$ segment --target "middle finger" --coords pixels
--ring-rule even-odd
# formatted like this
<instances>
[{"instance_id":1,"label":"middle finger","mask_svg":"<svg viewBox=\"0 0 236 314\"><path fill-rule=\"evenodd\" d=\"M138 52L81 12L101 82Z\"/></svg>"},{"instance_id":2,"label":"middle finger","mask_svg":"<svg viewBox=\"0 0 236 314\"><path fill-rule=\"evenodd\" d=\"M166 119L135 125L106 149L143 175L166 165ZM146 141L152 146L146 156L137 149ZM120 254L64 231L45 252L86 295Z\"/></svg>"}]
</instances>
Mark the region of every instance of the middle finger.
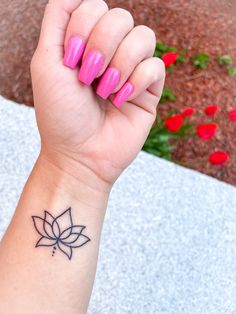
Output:
<instances>
[{"instance_id":1,"label":"middle finger","mask_svg":"<svg viewBox=\"0 0 236 314\"><path fill-rule=\"evenodd\" d=\"M110 62L117 49L119 45L123 39L130 31L134 25L134 21L131 14L127 11L120 8L116 8L111 10L103 16L95 26L88 40L87 46L84 53L82 64L80 69L78 78L82 82L87 85L91 85L94 79L102 75Z\"/></svg>"},{"instance_id":2,"label":"middle finger","mask_svg":"<svg viewBox=\"0 0 236 314\"><path fill-rule=\"evenodd\" d=\"M97 94L104 99L107 99L111 93L115 93L120 89L130 76L139 63L148 58L152 57L155 49L156 43L156 37L154 31L148 27L144 25L139 25L134 28L126 37L122 42L118 48L108 68L100 80L97 90ZM116 71L120 73L120 81L118 82L114 81L113 75Z\"/></svg>"}]
</instances>

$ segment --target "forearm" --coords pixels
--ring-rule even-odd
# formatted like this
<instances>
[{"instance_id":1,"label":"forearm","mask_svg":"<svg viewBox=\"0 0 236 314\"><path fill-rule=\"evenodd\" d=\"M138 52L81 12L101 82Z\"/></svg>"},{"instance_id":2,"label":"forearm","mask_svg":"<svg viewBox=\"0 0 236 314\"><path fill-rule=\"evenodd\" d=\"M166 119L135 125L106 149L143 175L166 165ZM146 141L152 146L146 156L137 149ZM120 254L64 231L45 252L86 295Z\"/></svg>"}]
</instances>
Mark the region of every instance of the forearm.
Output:
<instances>
[{"instance_id":1,"label":"forearm","mask_svg":"<svg viewBox=\"0 0 236 314\"><path fill-rule=\"evenodd\" d=\"M164 85L165 69L163 61L152 57L156 44L156 38L154 32L146 26L134 27L134 21L130 13L120 8L109 10L105 1L59 0L50 0L45 10L39 42L31 62L31 71L35 110L43 149L48 154L41 154L25 187L12 222L2 241L0 249L0 306L4 314L32 314L63 314L86 313L92 288L96 267L100 235L111 186L139 152L156 118L156 108ZM69 223L63 223L60 215L69 217ZM130 55L130 46L133 51ZM108 34L103 30L109 30Z\"/></svg>"},{"instance_id":2,"label":"forearm","mask_svg":"<svg viewBox=\"0 0 236 314\"><path fill-rule=\"evenodd\" d=\"M97 189L91 185L84 182L85 172L82 166L76 177L63 171L40 156L28 180L21 197L14 217L1 243L0 256L0 298L1 308L5 314L10 313L54 313L86 313L93 283L96 267L100 235L109 193L109 188L105 191ZM71 230L75 233L74 237L70 235L71 242L80 236L82 240L75 242L78 247L74 247L64 239L60 239L63 230L67 228L67 222L64 218L55 222L53 226L55 235L49 234L40 243L48 245L35 247L41 236L37 230L36 220L44 222L37 218L32 219L32 215L44 218L45 210L55 218L64 212L71 207L72 224L85 227L77 227L66 232L64 238L68 235ZM50 233L50 222L43 225L48 233ZM94 179L90 175L91 183ZM60 233L57 229L59 224Z\"/></svg>"}]
</instances>

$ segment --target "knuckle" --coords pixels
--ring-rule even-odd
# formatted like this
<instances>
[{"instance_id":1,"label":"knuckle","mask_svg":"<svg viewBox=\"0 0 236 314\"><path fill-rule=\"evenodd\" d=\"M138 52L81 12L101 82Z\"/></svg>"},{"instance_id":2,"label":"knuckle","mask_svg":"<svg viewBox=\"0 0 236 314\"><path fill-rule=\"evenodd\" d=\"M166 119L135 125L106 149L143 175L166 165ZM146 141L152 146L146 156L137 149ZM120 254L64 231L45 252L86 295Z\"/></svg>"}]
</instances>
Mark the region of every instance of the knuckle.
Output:
<instances>
[{"instance_id":1,"label":"knuckle","mask_svg":"<svg viewBox=\"0 0 236 314\"><path fill-rule=\"evenodd\" d=\"M135 29L139 37L143 39L143 40L146 44L146 46L150 54L153 54L155 50L156 44L156 35L154 31L152 29L145 25L138 25L140 26L136 26Z\"/></svg>"},{"instance_id":2,"label":"knuckle","mask_svg":"<svg viewBox=\"0 0 236 314\"><path fill-rule=\"evenodd\" d=\"M148 74L150 75L149 80L155 82L161 80L161 81L165 80L166 74L166 68L164 63L160 58L154 57L153 57L149 67L149 71L148 69L146 70L153 73Z\"/></svg>"},{"instance_id":3,"label":"knuckle","mask_svg":"<svg viewBox=\"0 0 236 314\"><path fill-rule=\"evenodd\" d=\"M97 0L97 6L101 8L106 12L110 10L109 9L108 5L105 1L101 0Z\"/></svg>"},{"instance_id":4,"label":"knuckle","mask_svg":"<svg viewBox=\"0 0 236 314\"><path fill-rule=\"evenodd\" d=\"M159 58L156 58L159 71L161 75L161 76L165 77L166 75L166 68L165 64L163 60Z\"/></svg>"},{"instance_id":5,"label":"knuckle","mask_svg":"<svg viewBox=\"0 0 236 314\"><path fill-rule=\"evenodd\" d=\"M136 49L133 49L132 43L129 43L129 47L128 45L127 48L125 52L127 62L132 62L137 60L137 53Z\"/></svg>"},{"instance_id":6,"label":"knuckle","mask_svg":"<svg viewBox=\"0 0 236 314\"><path fill-rule=\"evenodd\" d=\"M134 19L132 15L128 10L121 8L114 8L109 11L116 14L119 16L119 17L123 19L129 23L133 26L134 24Z\"/></svg>"},{"instance_id":7,"label":"knuckle","mask_svg":"<svg viewBox=\"0 0 236 314\"><path fill-rule=\"evenodd\" d=\"M143 76L147 81L151 82L155 82L160 80L164 80L166 75L165 66L164 62L159 58L154 57L149 59L145 62L142 64L141 72L142 70Z\"/></svg>"},{"instance_id":8,"label":"knuckle","mask_svg":"<svg viewBox=\"0 0 236 314\"><path fill-rule=\"evenodd\" d=\"M76 19L79 18L82 13L88 15L92 17L97 17L97 15L102 13L104 14L109 11L108 5L107 5L105 1L101 0L95 0L97 1L92 0L94 1L89 1L84 3L84 5L79 6L76 10L72 12L72 17Z\"/></svg>"},{"instance_id":9,"label":"knuckle","mask_svg":"<svg viewBox=\"0 0 236 314\"><path fill-rule=\"evenodd\" d=\"M143 37L144 35L144 38L149 38L147 39L154 41L152 42L156 43L156 35L154 31L152 29L145 25L138 25L137 27L136 25L136 30L140 32Z\"/></svg>"},{"instance_id":10,"label":"knuckle","mask_svg":"<svg viewBox=\"0 0 236 314\"><path fill-rule=\"evenodd\" d=\"M150 67L146 67L146 69L144 71L144 76L145 76L147 81L152 82L156 81L157 77L157 73L156 72L158 71L154 71L156 70Z\"/></svg>"}]
</instances>

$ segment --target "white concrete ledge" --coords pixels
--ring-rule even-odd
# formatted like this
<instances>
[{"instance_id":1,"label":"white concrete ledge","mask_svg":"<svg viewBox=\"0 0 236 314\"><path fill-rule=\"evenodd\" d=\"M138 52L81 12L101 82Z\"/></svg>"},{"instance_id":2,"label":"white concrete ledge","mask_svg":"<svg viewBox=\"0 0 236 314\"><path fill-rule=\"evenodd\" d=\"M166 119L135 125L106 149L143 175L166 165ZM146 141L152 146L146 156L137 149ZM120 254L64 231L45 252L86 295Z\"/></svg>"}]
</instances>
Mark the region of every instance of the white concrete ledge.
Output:
<instances>
[{"instance_id":1,"label":"white concrete ledge","mask_svg":"<svg viewBox=\"0 0 236 314\"><path fill-rule=\"evenodd\" d=\"M89 313L95 314L236 314L236 188L206 176L165 161L142 152L138 157L117 182L112 192L103 233L97 277ZM2 235L8 224L25 181L36 158L39 148L39 140L36 128L33 109L18 105L0 98L0 189L1 193L0 214L0 235Z\"/></svg>"}]
</instances>

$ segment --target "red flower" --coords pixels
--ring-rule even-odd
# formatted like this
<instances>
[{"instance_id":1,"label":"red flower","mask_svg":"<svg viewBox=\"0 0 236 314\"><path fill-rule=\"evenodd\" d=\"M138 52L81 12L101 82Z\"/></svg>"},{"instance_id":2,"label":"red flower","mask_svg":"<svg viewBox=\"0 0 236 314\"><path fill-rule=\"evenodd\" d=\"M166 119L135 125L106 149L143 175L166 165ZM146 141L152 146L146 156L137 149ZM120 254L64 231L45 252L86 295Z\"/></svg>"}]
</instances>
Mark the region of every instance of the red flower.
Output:
<instances>
[{"instance_id":1,"label":"red flower","mask_svg":"<svg viewBox=\"0 0 236 314\"><path fill-rule=\"evenodd\" d=\"M165 125L167 129L171 132L175 132L179 131L183 124L183 118L181 114L177 114L170 117L165 120Z\"/></svg>"},{"instance_id":2,"label":"red flower","mask_svg":"<svg viewBox=\"0 0 236 314\"><path fill-rule=\"evenodd\" d=\"M175 63L176 62L178 57L178 53L176 52L167 52L169 53L165 53L162 57L163 62L164 61L166 67L168 67Z\"/></svg>"},{"instance_id":3,"label":"red flower","mask_svg":"<svg viewBox=\"0 0 236 314\"><path fill-rule=\"evenodd\" d=\"M211 106L207 106L205 109L205 114L209 116L213 116L217 113L218 109L218 106L214 105L209 105Z\"/></svg>"},{"instance_id":4,"label":"red flower","mask_svg":"<svg viewBox=\"0 0 236 314\"><path fill-rule=\"evenodd\" d=\"M236 109L234 109L230 111L229 114L230 120L234 122L236 121Z\"/></svg>"},{"instance_id":5,"label":"red flower","mask_svg":"<svg viewBox=\"0 0 236 314\"><path fill-rule=\"evenodd\" d=\"M211 124L202 124L197 126L197 133L200 138L204 140L208 140L212 138L216 133L217 128L217 124L213 123L209 123Z\"/></svg>"},{"instance_id":6,"label":"red flower","mask_svg":"<svg viewBox=\"0 0 236 314\"><path fill-rule=\"evenodd\" d=\"M228 162L229 157L228 153L227 153L223 151L217 151L213 153L209 156L209 162L213 165L220 165L224 164L227 160Z\"/></svg>"},{"instance_id":7,"label":"red flower","mask_svg":"<svg viewBox=\"0 0 236 314\"><path fill-rule=\"evenodd\" d=\"M181 113L183 117L189 117L193 115L195 113L195 109L191 107L187 107L183 109L182 113Z\"/></svg>"}]
</instances>

